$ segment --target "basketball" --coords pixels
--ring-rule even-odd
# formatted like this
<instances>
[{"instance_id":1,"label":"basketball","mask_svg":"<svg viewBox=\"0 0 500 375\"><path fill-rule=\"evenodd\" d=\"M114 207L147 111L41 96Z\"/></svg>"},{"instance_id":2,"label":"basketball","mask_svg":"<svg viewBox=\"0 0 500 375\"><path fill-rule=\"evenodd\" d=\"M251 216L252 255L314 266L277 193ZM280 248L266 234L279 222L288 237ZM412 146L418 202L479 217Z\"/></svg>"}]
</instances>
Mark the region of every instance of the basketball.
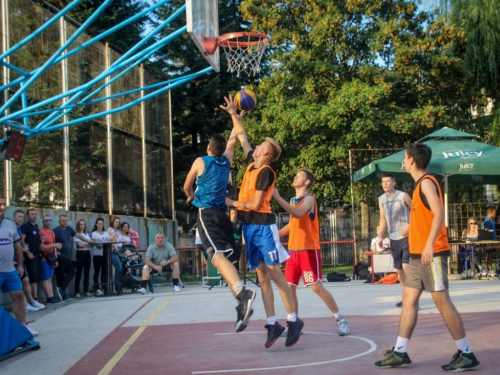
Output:
<instances>
[{"instance_id":1,"label":"basketball","mask_svg":"<svg viewBox=\"0 0 500 375\"><path fill-rule=\"evenodd\" d=\"M252 110L255 106L257 102L257 100L255 94L250 90L246 89L244 90L240 90L235 96L236 104L238 108L238 109L248 111Z\"/></svg>"}]
</instances>

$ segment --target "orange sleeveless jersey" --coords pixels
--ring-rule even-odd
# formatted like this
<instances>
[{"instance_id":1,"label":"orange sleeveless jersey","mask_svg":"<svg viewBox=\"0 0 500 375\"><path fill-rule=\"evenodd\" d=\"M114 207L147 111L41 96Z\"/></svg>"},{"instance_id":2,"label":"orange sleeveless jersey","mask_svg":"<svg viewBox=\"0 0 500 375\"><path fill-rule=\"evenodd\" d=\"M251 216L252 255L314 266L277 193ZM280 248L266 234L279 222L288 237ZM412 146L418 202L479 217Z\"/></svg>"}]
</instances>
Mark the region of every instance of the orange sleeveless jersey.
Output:
<instances>
[{"instance_id":1,"label":"orange sleeveless jersey","mask_svg":"<svg viewBox=\"0 0 500 375\"><path fill-rule=\"evenodd\" d=\"M251 201L255 195L257 179L260 172L263 168L269 168L273 173L276 179L276 174L274 170L267 164L255 169L251 170L255 163L253 162L248 165L241 185L239 194L238 201L243 202ZM256 212L272 214L270 203L270 201L274 187L274 182L269 188L266 193L263 201L260 208ZM238 208L238 210L243 211L252 211L247 209L242 208Z\"/></svg>"},{"instance_id":2,"label":"orange sleeveless jersey","mask_svg":"<svg viewBox=\"0 0 500 375\"><path fill-rule=\"evenodd\" d=\"M320 249L319 234L319 223L317 209L317 204L315 207L315 216L312 221L308 213L304 214L301 218L296 218L290 215L289 229L290 237L289 235L288 250L316 250ZM299 207L305 202L305 197L312 194L308 193L304 197L296 206L293 202L293 198L290 204L295 207Z\"/></svg>"},{"instance_id":3,"label":"orange sleeveless jersey","mask_svg":"<svg viewBox=\"0 0 500 375\"><path fill-rule=\"evenodd\" d=\"M430 175L424 175L418 182L413 193L412 202L410 212L409 235L409 250L411 254L421 255L425 246L428 237L430 232L432 220L434 215L430 209L425 206L421 198L421 182L427 178L433 181L437 187L438 193L442 204L443 202L442 192L436 179ZM443 223L434 244L434 253L445 252L450 250L445 224Z\"/></svg>"}]
</instances>

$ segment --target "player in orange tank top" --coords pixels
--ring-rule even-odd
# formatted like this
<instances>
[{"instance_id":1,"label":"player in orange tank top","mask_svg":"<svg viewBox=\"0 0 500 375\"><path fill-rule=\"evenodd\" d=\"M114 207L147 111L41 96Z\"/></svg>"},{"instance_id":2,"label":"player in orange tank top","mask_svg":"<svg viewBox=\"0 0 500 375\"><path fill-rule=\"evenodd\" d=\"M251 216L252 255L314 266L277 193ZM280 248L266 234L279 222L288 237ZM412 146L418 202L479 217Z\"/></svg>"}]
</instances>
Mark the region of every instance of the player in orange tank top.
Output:
<instances>
[{"instance_id":1,"label":"player in orange tank top","mask_svg":"<svg viewBox=\"0 0 500 375\"><path fill-rule=\"evenodd\" d=\"M349 328L347 321L341 313L332 295L324 286L322 280L322 267L319 234L319 224L316 199L308 190L314 183L315 179L312 172L304 168L299 170L293 180L296 196L292 198L290 205L281 197L278 190L274 189L273 197L290 215L290 222L278 232L281 237L289 234L288 247L291 257L286 261L285 276L292 292L295 310L298 314L298 300L296 290L302 275L304 286L312 286L312 290L320 297L332 313L336 321L339 335L344 336L348 334Z\"/></svg>"},{"instance_id":2,"label":"player in orange tank top","mask_svg":"<svg viewBox=\"0 0 500 375\"><path fill-rule=\"evenodd\" d=\"M404 166L416 183L410 213L409 243L410 247L410 261L406 278L406 282L403 292L403 302L399 328L399 333L393 350L389 351L384 359L375 363L375 367L386 368L404 366L412 363L407 353L408 345L417 321L419 300L423 289L431 293L432 298L442 317L457 347L457 352L449 363L441 366L442 370L448 372L459 372L478 366L479 362L472 352L467 339L462 319L450 298L448 290L447 267L447 260L449 253L449 247L444 226L444 208L440 189L435 178L427 174L426 169L431 159L432 151L426 144L420 143L407 144L404 161Z\"/></svg>"}]
</instances>

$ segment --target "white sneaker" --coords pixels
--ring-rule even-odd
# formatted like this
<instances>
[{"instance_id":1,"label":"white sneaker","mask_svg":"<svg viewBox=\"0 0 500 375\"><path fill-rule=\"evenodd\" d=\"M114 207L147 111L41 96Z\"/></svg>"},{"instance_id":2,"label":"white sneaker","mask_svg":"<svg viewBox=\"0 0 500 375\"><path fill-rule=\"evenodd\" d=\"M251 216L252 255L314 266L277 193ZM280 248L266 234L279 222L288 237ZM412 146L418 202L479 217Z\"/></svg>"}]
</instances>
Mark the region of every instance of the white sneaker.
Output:
<instances>
[{"instance_id":1,"label":"white sneaker","mask_svg":"<svg viewBox=\"0 0 500 375\"><path fill-rule=\"evenodd\" d=\"M180 286L174 285L173 290L174 288L174 292L179 292L182 290L178 287Z\"/></svg>"},{"instance_id":2,"label":"white sneaker","mask_svg":"<svg viewBox=\"0 0 500 375\"><path fill-rule=\"evenodd\" d=\"M34 337L38 336L39 334L40 333L32 329L26 324L25 325L25 326L29 331L32 335Z\"/></svg>"},{"instance_id":3,"label":"white sneaker","mask_svg":"<svg viewBox=\"0 0 500 375\"><path fill-rule=\"evenodd\" d=\"M98 289L95 291L95 296L102 296L104 294L102 290Z\"/></svg>"},{"instance_id":4,"label":"white sneaker","mask_svg":"<svg viewBox=\"0 0 500 375\"><path fill-rule=\"evenodd\" d=\"M34 301L31 305L39 310L42 310L46 308L47 307L43 304L35 300Z\"/></svg>"},{"instance_id":5,"label":"white sneaker","mask_svg":"<svg viewBox=\"0 0 500 375\"><path fill-rule=\"evenodd\" d=\"M137 290L137 292L143 294L144 296L147 292L145 288L141 288Z\"/></svg>"},{"instance_id":6,"label":"white sneaker","mask_svg":"<svg viewBox=\"0 0 500 375\"><path fill-rule=\"evenodd\" d=\"M39 311L39 308L37 308L33 306L28 303L26 305L26 312L34 312Z\"/></svg>"}]
</instances>

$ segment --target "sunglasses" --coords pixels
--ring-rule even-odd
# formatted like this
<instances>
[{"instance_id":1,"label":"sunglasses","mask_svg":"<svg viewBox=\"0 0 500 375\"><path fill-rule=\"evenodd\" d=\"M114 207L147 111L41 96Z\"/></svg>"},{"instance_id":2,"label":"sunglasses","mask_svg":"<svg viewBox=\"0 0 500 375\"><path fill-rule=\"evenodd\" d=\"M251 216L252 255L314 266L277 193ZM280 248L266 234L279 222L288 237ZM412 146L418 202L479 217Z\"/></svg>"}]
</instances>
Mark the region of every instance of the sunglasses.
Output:
<instances>
[{"instance_id":1,"label":"sunglasses","mask_svg":"<svg viewBox=\"0 0 500 375\"><path fill-rule=\"evenodd\" d=\"M42 221L46 222L52 222L52 220L50 219L46 219Z\"/></svg>"}]
</instances>

